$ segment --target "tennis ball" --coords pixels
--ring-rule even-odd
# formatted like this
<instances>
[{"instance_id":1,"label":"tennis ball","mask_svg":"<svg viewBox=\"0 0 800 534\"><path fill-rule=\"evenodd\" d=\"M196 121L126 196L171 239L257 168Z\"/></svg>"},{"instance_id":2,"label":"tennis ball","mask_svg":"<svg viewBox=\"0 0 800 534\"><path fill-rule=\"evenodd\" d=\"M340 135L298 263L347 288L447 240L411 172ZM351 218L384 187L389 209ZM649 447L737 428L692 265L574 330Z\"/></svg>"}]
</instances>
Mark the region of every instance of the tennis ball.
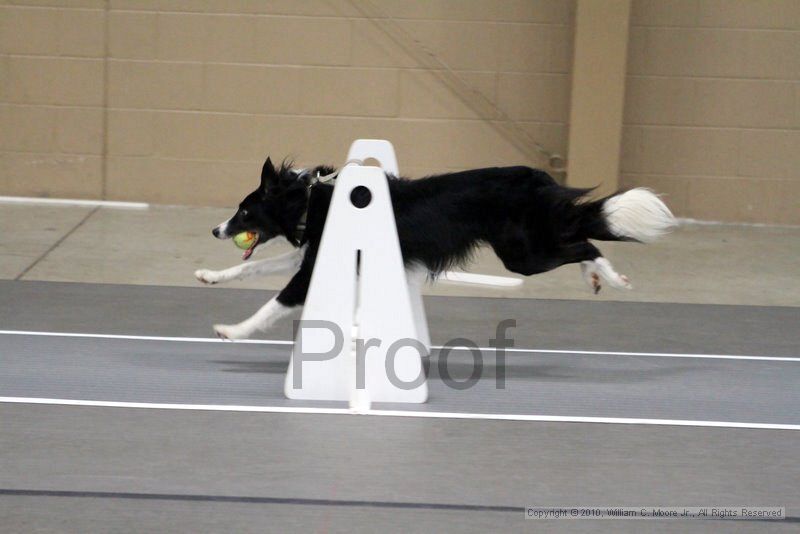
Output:
<instances>
[{"instance_id":1,"label":"tennis ball","mask_svg":"<svg viewBox=\"0 0 800 534\"><path fill-rule=\"evenodd\" d=\"M251 232L241 232L233 237L233 240L236 246L241 249L246 250L248 249L254 244L258 237L257 233Z\"/></svg>"}]
</instances>

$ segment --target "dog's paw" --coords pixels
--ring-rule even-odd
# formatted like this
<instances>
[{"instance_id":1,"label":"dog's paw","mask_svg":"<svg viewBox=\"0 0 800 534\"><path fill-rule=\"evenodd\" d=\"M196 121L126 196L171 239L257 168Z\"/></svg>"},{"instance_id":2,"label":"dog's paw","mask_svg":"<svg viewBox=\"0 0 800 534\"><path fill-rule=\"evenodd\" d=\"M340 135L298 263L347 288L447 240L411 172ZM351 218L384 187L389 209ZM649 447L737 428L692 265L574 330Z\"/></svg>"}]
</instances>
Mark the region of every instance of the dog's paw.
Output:
<instances>
[{"instance_id":1,"label":"dog's paw","mask_svg":"<svg viewBox=\"0 0 800 534\"><path fill-rule=\"evenodd\" d=\"M629 290L634 289L627 276L617 273L609 261L603 257L599 257L595 260L581 262L581 269L584 280L594 293L598 294L602 287L602 281L606 281L612 288Z\"/></svg>"},{"instance_id":2,"label":"dog's paw","mask_svg":"<svg viewBox=\"0 0 800 534\"><path fill-rule=\"evenodd\" d=\"M217 337L221 339L230 341L240 339L244 339L248 337L246 332L236 325L226 325L218 324L213 326L214 331Z\"/></svg>"},{"instance_id":3,"label":"dog's paw","mask_svg":"<svg viewBox=\"0 0 800 534\"><path fill-rule=\"evenodd\" d=\"M595 295L599 293L602 288L600 275L599 275L593 262L589 261L581 262L581 270L584 280Z\"/></svg>"},{"instance_id":4,"label":"dog's paw","mask_svg":"<svg viewBox=\"0 0 800 534\"><path fill-rule=\"evenodd\" d=\"M624 275L619 275L619 280L621 285L617 286L615 286L619 289L633 290L633 286L628 277Z\"/></svg>"},{"instance_id":5,"label":"dog's paw","mask_svg":"<svg viewBox=\"0 0 800 534\"><path fill-rule=\"evenodd\" d=\"M602 287L600 280L600 276L596 272L590 274L589 277L590 278L589 283L592 290L595 295L599 293Z\"/></svg>"},{"instance_id":6,"label":"dog's paw","mask_svg":"<svg viewBox=\"0 0 800 534\"><path fill-rule=\"evenodd\" d=\"M202 283L212 285L217 283L221 280L218 272L206 269L198 269L194 274L197 279Z\"/></svg>"},{"instance_id":7,"label":"dog's paw","mask_svg":"<svg viewBox=\"0 0 800 534\"><path fill-rule=\"evenodd\" d=\"M594 262L597 268L598 274L615 289L623 289L630 290L634 288L627 276L617 273L610 262L606 258L598 257Z\"/></svg>"}]
</instances>

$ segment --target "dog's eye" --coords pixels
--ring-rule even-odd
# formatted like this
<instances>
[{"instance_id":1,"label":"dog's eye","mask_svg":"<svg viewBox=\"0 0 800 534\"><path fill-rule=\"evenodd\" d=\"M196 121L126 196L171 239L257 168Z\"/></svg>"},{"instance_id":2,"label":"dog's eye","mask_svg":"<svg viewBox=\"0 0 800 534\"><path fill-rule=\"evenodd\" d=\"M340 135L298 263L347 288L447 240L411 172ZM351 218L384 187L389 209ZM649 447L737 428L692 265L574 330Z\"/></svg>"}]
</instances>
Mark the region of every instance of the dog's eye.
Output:
<instances>
[{"instance_id":1,"label":"dog's eye","mask_svg":"<svg viewBox=\"0 0 800 534\"><path fill-rule=\"evenodd\" d=\"M248 214L248 210L244 209L241 212L241 216L244 217L246 217Z\"/></svg>"}]
</instances>

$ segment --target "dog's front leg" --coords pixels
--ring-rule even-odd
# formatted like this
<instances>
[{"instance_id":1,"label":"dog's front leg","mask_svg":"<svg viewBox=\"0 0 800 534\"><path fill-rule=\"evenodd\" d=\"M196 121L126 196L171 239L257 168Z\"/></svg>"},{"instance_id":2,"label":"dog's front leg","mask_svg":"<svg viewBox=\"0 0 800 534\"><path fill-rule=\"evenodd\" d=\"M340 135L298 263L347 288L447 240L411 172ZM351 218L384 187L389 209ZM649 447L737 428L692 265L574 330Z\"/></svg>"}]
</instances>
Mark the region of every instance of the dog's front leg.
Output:
<instances>
[{"instance_id":1,"label":"dog's front leg","mask_svg":"<svg viewBox=\"0 0 800 534\"><path fill-rule=\"evenodd\" d=\"M225 340L245 339L250 337L259 330L264 331L286 316L291 315L294 311L302 309L302 306L288 306L281 304L275 296L263 306L251 317L235 325L226 325L218 324L213 327L217 336Z\"/></svg>"},{"instance_id":2,"label":"dog's front leg","mask_svg":"<svg viewBox=\"0 0 800 534\"><path fill-rule=\"evenodd\" d=\"M249 278L253 276L283 273L296 271L299 267L303 257L303 249L301 248L279 256L251 262L244 263L223 270L217 271L202 269L195 271L195 277L200 281L206 284L214 284L227 282L232 280Z\"/></svg>"},{"instance_id":3,"label":"dog's front leg","mask_svg":"<svg viewBox=\"0 0 800 534\"><path fill-rule=\"evenodd\" d=\"M298 270L284 289L251 317L235 325L215 325L214 330L217 336L223 339L244 339L253 335L256 331L268 329L279 320L297 311L302 309L307 293L313 268L316 249L307 251L303 262Z\"/></svg>"}]
</instances>

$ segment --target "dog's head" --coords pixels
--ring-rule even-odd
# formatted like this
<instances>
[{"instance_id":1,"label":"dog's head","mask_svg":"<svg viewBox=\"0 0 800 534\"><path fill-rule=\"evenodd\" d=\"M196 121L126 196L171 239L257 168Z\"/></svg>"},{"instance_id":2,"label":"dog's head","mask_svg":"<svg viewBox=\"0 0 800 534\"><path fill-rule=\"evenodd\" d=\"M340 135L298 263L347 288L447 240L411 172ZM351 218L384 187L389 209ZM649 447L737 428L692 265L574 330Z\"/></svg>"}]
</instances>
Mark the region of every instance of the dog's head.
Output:
<instances>
[{"instance_id":1,"label":"dog's head","mask_svg":"<svg viewBox=\"0 0 800 534\"><path fill-rule=\"evenodd\" d=\"M299 245L296 235L298 226L307 207L307 185L298 172L294 171L289 164L284 163L277 170L268 157L261 171L261 182L258 188L243 199L233 217L214 228L211 233L218 239L228 239L242 232L254 232L258 237L250 248L243 253L244 261L250 257L257 246L278 237L284 237L295 246Z\"/></svg>"}]
</instances>

